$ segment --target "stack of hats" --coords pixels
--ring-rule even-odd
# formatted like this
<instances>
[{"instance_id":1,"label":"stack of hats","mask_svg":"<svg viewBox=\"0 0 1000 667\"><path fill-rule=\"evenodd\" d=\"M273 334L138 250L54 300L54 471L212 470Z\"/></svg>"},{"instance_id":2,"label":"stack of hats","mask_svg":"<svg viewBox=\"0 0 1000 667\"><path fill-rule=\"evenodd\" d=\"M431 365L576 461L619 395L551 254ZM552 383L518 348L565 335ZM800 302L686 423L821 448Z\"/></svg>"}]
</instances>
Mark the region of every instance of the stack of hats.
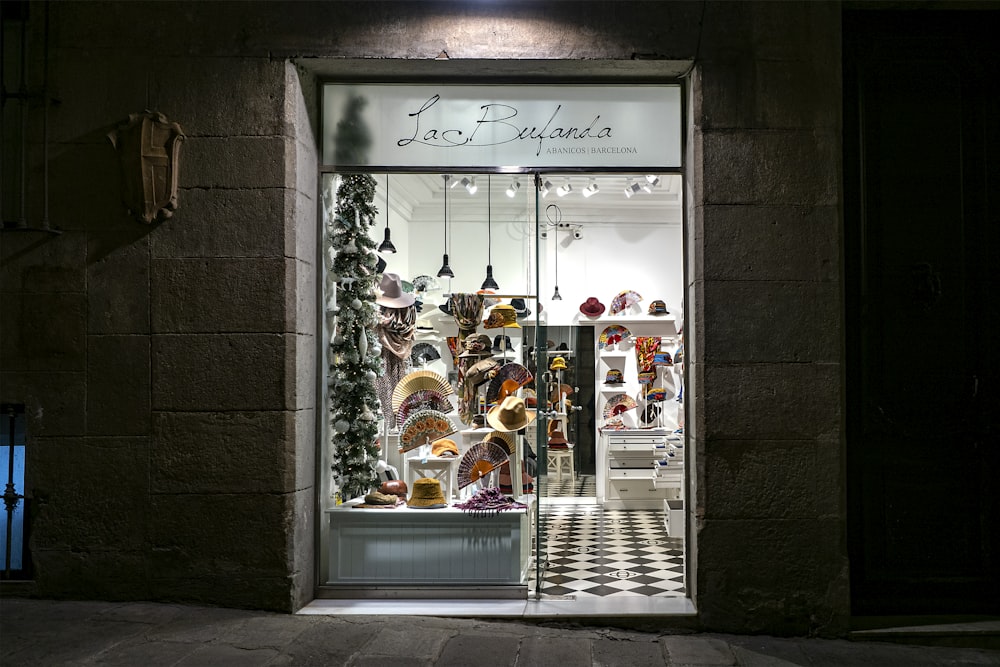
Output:
<instances>
[{"instance_id":1,"label":"stack of hats","mask_svg":"<svg viewBox=\"0 0 1000 667\"><path fill-rule=\"evenodd\" d=\"M568 449L569 444L561 430L555 430L550 434L547 445L549 449L560 450Z\"/></svg>"}]
</instances>

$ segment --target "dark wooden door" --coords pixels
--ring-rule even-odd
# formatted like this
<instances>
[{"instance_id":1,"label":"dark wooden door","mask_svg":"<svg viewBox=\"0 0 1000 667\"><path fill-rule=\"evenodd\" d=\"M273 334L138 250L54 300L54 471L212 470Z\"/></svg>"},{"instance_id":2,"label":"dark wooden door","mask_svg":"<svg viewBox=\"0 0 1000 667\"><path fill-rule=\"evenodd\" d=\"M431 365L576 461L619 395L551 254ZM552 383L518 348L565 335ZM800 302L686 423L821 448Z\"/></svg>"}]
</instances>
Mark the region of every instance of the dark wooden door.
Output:
<instances>
[{"instance_id":1,"label":"dark wooden door","mask_svg":"<svg viewBox=\"0 0 1000 667\"><path fill-rule=\"evenodd\" d=\"M844 14L845 259L849 333L847 343L848 525L853 613L860 615L989 613L1000 610L1000 433L998 428L1000 240L1000 120L997 17L993 12L849 11Z\"/></svg>"}]
</instances>

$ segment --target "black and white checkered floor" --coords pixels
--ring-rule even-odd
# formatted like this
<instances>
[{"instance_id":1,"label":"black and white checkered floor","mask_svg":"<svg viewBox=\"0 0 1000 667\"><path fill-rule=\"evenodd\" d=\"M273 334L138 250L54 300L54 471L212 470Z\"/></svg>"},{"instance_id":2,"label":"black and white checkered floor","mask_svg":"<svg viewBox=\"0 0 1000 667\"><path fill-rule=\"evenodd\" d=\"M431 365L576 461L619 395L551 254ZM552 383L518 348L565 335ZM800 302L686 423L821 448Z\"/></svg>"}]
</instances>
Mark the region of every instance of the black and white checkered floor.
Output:
<instances>
[{"instance_id":1,"label":"black and white checkered floor","mask_svg":"<svg viewBox=\"0 0 1000 667\"><path fill-rule=\"evenodd\" d=\"M542 508L541 522L544 527L548 565L545 571L542 593L549 596L684 596L684 539L667 537L662 512L651 510L606 510L599 506L583 505L556 505Z\"/></svg>"},{"instance_id":2,"label":"black and white checkered floor","mask_svg":"<svg viewBox=\"0 0 1000 667\"><path fill-rule=\"evenodd\" d=\"M596 482L594 474L579 474L574 481L567 476L560 480L550 474L543 482L540 480L543 490L541 496L546 497L596 497Z\"/></svg>"}]
</instances>

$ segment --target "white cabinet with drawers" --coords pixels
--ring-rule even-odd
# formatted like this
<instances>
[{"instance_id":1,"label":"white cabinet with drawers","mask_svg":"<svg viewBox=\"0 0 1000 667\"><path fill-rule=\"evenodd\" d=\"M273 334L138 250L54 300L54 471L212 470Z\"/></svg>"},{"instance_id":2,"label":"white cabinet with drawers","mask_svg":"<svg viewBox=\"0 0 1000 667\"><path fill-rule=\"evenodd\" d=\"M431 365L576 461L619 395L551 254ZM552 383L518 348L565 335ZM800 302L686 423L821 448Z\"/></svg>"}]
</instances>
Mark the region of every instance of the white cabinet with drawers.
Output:
<instances>
[{"instance_id":1,"label":"white cabinet with drawers","mask_svg":"<svg viewBox=\"0 0 1000 667\"><path fill-rule=\"evenodd\" d=\"M683 463L672 466L675 461L664 462L669 457L672 445L667 440L674 437L665 429L629 429L616 431L604 431L600 440L599 460L605 463L598 468L598 487L599 501L609 508L662 509L664 500L678 497L683 477ZM675 468L681 474L680 479L667 481ZM664 477L664 468L671 469L668 478Z\"/></svg>"}]
</instances>

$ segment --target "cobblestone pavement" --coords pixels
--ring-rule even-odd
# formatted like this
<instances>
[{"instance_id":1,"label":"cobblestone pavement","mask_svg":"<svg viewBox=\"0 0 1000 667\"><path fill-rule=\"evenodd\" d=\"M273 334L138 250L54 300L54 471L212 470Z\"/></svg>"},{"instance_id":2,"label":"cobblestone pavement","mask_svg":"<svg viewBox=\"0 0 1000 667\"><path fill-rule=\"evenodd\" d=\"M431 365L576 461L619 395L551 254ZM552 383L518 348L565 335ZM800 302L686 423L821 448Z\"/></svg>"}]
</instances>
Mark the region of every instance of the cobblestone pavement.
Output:
<instances>
[{"instance_id":1,"label":"cobblestone pavement","mask_svg":"<svg viewBox=\"0 0 1000 667\"><path fill-rule=\"evenodd\" d=\"M0 598L0 662L4 667L61 665L184 666L214 667L268 665L408 667L412 666L499 667L504 665L573 667L578 665L640 667L656 665L827 666L869 665L874 666L1000 665L1000 650L932 647L836 640L707 634L672 634L550 623L401 616L307 616L171 604L51 601Z\"/></svg>"}]
</instances>

